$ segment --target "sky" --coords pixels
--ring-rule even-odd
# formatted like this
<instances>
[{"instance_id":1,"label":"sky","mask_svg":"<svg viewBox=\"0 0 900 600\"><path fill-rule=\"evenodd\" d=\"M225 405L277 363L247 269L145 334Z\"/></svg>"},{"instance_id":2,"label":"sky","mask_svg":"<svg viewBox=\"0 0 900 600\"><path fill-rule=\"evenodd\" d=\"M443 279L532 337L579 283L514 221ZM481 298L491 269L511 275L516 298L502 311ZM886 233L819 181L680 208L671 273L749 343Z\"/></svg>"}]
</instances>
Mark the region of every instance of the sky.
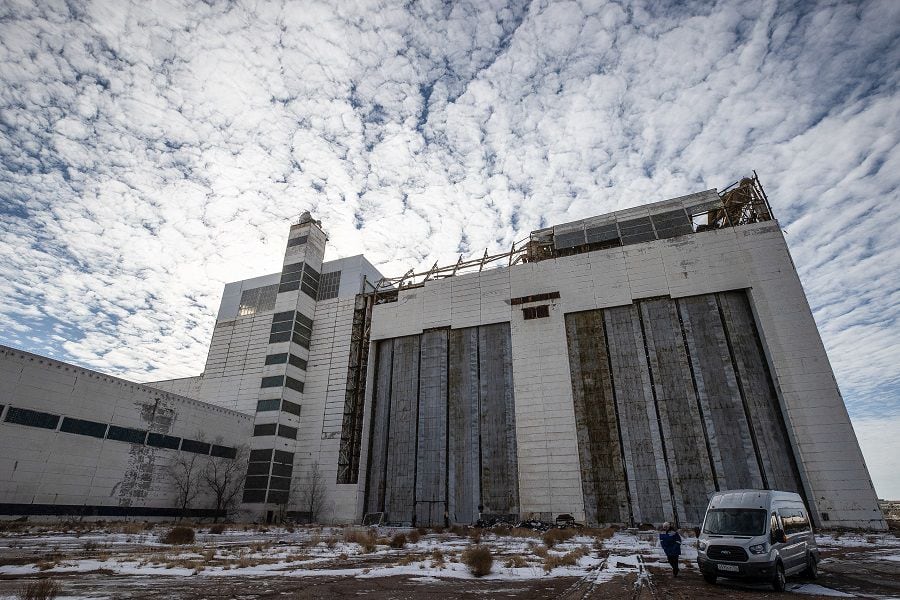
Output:
<instances>
[{"instance_id":1,"label":"sky","mask_svg":"<svg viewBox=\"0 0 900 600\"><path fill-rule=\"evenodd\" d=\"M309 209L329 234L329 258L363 253L388 276L509 247L534 229L729 184L757 170L789 245L880 496L900 497L900 474L890 461L900 454L900 202L900 94L900 1L862 2L510 2L165 2L1 1L0 16L0 343L139 381L194 375L202 370L224 283L278 271L290 222Z\"/></svg>"}]
</instances>

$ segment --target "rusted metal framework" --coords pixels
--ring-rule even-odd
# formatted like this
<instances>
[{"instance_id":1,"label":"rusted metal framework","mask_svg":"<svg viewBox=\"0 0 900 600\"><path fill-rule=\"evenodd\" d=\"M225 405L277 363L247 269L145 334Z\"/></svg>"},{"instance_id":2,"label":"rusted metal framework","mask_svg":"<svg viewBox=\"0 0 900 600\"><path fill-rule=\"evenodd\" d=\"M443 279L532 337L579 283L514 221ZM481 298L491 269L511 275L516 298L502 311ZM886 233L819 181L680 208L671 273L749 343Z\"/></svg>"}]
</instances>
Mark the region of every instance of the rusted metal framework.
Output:
<instances>
[{"instance_id":1,"label":"rusted metal framework","mask_svg":"<svg viewBox=\"0 0 900 600\"><path fill-rule=\"evenodd\" d=\"M706 200L690 205L665 207L644 217L626 218L609 215L606 223L598 224L583 222L534 231L525 239L515 242L507 253L490 254L486 248L482 257L464 260L462 254L454 265L439 266L437 262L427 271L417 272L411 269L399 277L383 278L377 282L372 293L376 304L396 301L399 290L424 286L428 281L446 278L469 272L480 272L487 268L509 267L516 264L533 262L682 235L769 220L773 218L769 201L755 171L751 177L746 177L730 185L710 201ZM565 227L565 232L556 231Z\"/></svg>"}]
</instances>

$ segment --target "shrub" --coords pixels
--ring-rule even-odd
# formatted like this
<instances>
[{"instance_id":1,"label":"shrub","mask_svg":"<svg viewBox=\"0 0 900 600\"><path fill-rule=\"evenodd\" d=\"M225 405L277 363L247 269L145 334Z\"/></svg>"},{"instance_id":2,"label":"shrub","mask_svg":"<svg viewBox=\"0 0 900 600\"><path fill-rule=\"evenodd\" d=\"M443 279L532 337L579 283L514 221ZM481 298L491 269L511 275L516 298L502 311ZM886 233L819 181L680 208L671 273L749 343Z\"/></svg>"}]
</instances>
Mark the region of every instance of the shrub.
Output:
<instances>
[{"instance_id":1,"label":"shrub","mask_svg":"<svg viewBox=\"0 0 900 600\"><path fill-rule=\"evenodd\" d=\"M543 536L543 542L548 548L552 548L556 543L570 539L575 536L576 532L572 529L559 529L557 528L548 530Z\"/></svg>"},{"instance_id":2,"label":"shrub","mask_svg":"<svg viewBox=\"0 0 900 600\"><path fill-rule=\"evenodd\" d=\"M419 542L422 534L419 530L414 530L409 533L408 538L410 543L415 544Z\"/></svg>"},{"instance_id":3,"label":"shrub","mask_svg":"<svg viewBox=\"0 0 900 600\"><path fill-rule=\"evenodd\" d=\"M519 555L511 555L507 560L505 564L506 568L522 568L527 566L527 562L523 556Z\"/></svg>"},{"instance_id":4,"label":"shrub","mask_svg":"<svg viewBox=\"0 0 900 600\"><path fill-rule=\"evenodd\" d=\"M543 569L548 573L557 567L564 566L576 566L579 559L587 554L587 549L580 547L565 554L561 555L548 554L544 558Z\"/></svg>"},{"instance_id":5,"label":"shrub","mask_svg":"<svg viewBox=\"0 0 900 600\"><path fill-rule=\"evenodd\" d=\"M20 600L50 600L57 597L60 593L61 589L58 583L52 579L45 578L26 584L19 593Z\"/></svg>"},{"instance_id":6,"label":"shrub","mask_svg":"<svg viewBox=\"0 0 900 600\"><path fill-rule=\"evenodd\" d=\"M432 562L434 567L441 568L445 567L445 559L443 554L440 549L435 549L432 554Z\"/></svg>"},{"instance_id":7,"label":"shrub","mask_svg":"<svg viewBox=\"0 0 900 600\"><path fill-rule=\"evenodd\" d=\"M471 528L469 531L469 537L473 543L477 545L481 543L482 533L481 529L475 528Z\"/></svg>"},{"instance_id":8,"label":"shrub","mask_svg":"<svg viewBox=\"0 0 900 600\"><path fill-rule=\"evenodd\" d=\"M399 549L405 547L407 540L406 534L401 533L397 533L390 541L389 547Z\"/></svg>"},{"instance_id":9,"label":"shrub","mask_svg":"<svg viewBox=\"0 0 900 600\"><path fill-rule=\"evenodd\" d=\"M211 534L216 534L216 535L224 533L225 529L225 525L223 524L215 524L210 527L209 532Z\"/></svg>"},{"instance_id":10,"label":"shrub","mask_svg":"<svg viewBox=\"0 0 900 600\"><path fill-rule=\"evenodd\" d=\"M493 557L489 548L483 545L471 545L462 554L462 562L468 566L471 573L476 577L481 577L490 573L493 565Z\"/></svg>"},{"instance_id":11,"label":"shrub","mask_svg":"<svg viewBox=\"0 0 900 600\"><path fill-rule=\"evenodd\" d=\"M195 541L195 532L192 527L176 526L171 529L161 538L161 542L167 544L179 545L190 544Z\"/></svg>"}]
</instances>

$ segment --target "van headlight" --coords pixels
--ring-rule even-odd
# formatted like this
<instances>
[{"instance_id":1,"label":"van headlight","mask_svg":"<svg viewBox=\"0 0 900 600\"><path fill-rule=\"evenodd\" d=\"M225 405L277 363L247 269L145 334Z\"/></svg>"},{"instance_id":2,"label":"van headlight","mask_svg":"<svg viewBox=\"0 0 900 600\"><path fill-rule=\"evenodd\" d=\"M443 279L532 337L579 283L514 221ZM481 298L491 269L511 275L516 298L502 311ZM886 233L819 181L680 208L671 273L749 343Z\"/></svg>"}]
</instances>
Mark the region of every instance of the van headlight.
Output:
<instances>
[{"instance_id":1,"label":"van headlight","mask_svg":"<svg viewBox=\"0 0 900 600\"><path fill-rule=\"evenodd\" d=\"M709 542L703 541L702 540L698 542L698 547L699 551L704 552L706 551Z\"/></svg>"},{"instance_id":2,"label":"van headlight","mask_svg":"<svg viewBox=\"0 0 900 600\"><path fill-rule=\"evenodd\" d=\"M760 544L749 546L749 553L758 555L766 553L768 550L768 544L764 542Z\"/></svg>"}]
</instances>

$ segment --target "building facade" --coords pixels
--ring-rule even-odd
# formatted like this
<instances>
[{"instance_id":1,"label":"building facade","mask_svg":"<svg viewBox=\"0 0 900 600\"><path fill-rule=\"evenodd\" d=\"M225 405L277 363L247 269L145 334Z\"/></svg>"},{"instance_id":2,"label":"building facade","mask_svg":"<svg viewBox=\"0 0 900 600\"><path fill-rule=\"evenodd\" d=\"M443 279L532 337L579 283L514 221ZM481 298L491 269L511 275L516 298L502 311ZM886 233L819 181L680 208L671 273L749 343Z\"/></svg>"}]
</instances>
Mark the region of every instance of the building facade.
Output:
<instances>
[{"instance_id":1,"label":"building facade","mask_svg":"<svg viewBox=\"0 0 900 600\"><path fill-rule=\"evenodd\" d=\"M371 513L385 522L425 526L533 516L549 520L565 512L586 523L700 523L710 493L724 489L765 488L801 492L817 525L878 529L886 527L867 470L788 248L755 177L721 194L713 190L536 231L511 252L387 280L362 256L325 262L326 233L307 213L290 229L281 272L226 285L203 375L136 386L150 394L224 416L215 428L250 445L242 507L252 519L271 519L286 515L326 522L358 522ZM313 484L325 493L312 516L308 494ZM3 403L23 405L18 396Z\"/></svg>"}]
</instances>

